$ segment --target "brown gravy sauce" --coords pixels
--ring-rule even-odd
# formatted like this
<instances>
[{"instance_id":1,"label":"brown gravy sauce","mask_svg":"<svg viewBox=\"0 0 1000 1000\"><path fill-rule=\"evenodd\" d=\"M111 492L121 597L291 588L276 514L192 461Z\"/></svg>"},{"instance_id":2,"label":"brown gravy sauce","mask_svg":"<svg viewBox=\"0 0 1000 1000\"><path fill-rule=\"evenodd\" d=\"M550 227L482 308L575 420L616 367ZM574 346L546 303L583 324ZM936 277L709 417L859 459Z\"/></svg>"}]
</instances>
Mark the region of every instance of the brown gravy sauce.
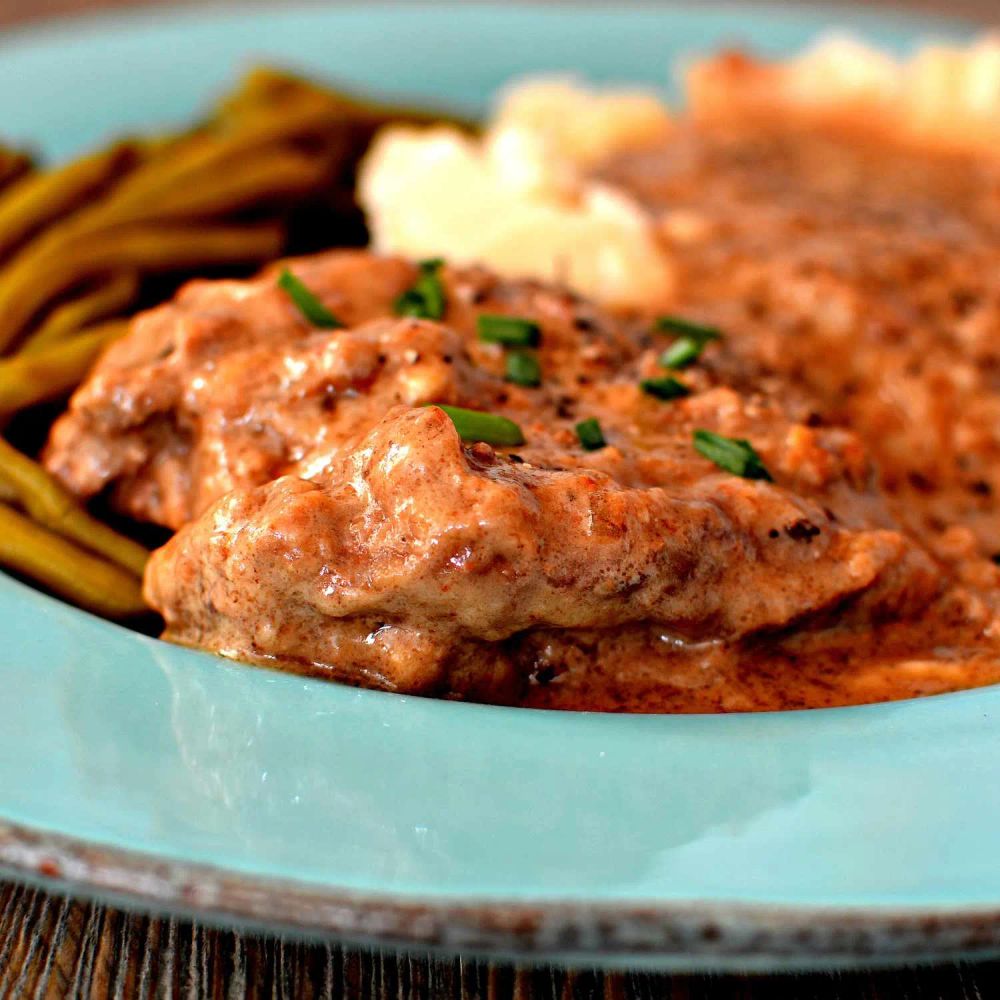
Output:
<instances>
[{"instance_id":1,"label":"brown gravy sauce","mask_svg":"<svg viewBox=\"0 0 1000 1000\"><path fill-rule=\"evenodd\" d=\"M829 707L904 699L1000 682L1000 654L993 619L998 603L997 572L992 560L1000 550L1000 166L979 158L894 147L856 128L772 130L758 120L750 126L691 127L660 150L609 163L600 174L638 196L661 220L662 238L680 267L678 312L724 329L729 349L715 361L733 385L760 383L797 402L800 418L813 425L847 425L860 435L874 457L893 515L940 561L944 596L919 620L760 637L742 644L688 645L652 633L596 638L555 670L536 671L524 703L534 707L642 712L725 712ZM968 607L990 610L970 624Z\"/></svg>"},{"instance_id":2,"label":"brown gravy sauce","mask_svg":"<svg viewBox=\"0 0 1000 1000\"><path fill-rule=\"evenodd\" d=\"M447 268L449 310L442 324L393 318L391 304L417 277L411 262L333 253L297 263L300 276L346 323L343 331L309 330L268 275L254 283L194 283L172 304L149 314L107 355L54 430L46 461L68 486L85 497L111 485L124 511L181 530L152 560L145 584L173 640L323 677L417 693L565 709L643 712L722 712L828 707L926 695L1000 682L1000 341L1000 169L986 160L896 148L857 132L690 126L657 150L607 163L599 173L645 203L679 272L674 313L725 332L683 376L693 390L687 399L662 404L639 392L640 379L662 374L649 317L610 317L558 288L497 280L478 269ZM503 352L476 339L477 310L533 317L543 327L541 388L518 388L505 381ZM776 474L775 488L726 475L691 450L693 427L752 439ZM518 421L528 441L522 449L464 447L435 401L488 410ZM572 428L587 416L599 417L613 447L584 453Z\"/></svg>"}]
</instances>

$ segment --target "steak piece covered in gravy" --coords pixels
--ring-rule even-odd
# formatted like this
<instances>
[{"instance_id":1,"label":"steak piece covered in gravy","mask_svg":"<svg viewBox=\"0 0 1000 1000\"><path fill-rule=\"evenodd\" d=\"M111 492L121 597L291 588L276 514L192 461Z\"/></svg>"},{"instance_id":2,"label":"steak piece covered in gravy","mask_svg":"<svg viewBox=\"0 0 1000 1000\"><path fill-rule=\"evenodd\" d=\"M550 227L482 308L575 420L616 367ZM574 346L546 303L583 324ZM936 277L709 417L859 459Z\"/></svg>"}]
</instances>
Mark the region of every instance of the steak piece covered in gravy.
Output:
<instances>
[{"instance_id":1,"label":"steak piece covered in gravy","mask_svg":"<svg viewBox=\"0 0 1000 1000\"><path fill-rule=\"evenodd\" d=\"M270 270L254 281L193 282L174 301L138 319L128 337L108 352L54 430L46 455L48 467L81 496L110 487L124 512L181 530L150 560L145 593L166 620L166 637L242 659L397 691L528 704L656 710L723 710L868 700L884 696L885 677L896 677L895 697L977 681L996 659L992 606L942 571L942 564L905 530L882 494L867 449L854 431L800 421L812 403L808 389L761 380L726 340L708 345L705 361L676 374L688 394L650 392L649 380L665 377L658 358L671 339L646 318L606 313L557 286L499 280L480 268L443 268L439 277L447 306L439 321L396 315L394 305L422 272L407 261L345 250L291 263L290 268L344 327L318 330L303 317ZM479 317L499 314L536 324L541 385L515 384L505 375L511 349L479 338ZM517 422L525 442L501 447L462 439L447 413L433 404L467 407ZM767 474L743 479L694 448L695 429L750 443ZM585 450L575 425L597 418L607 444ZM845 645L866 650L861 671L845 664Z\"/></svg>"},{"instance_id":2,"label":"steak piece covered in gravy","mask_svg":"<svg viewBox=\"0 0 1000 1000\"><path fill-rule=\"evenodd\" d=\"M486 445L464 447L449 417L440 408L393 409L369 434L309 482L291 475L252 490L231 492L155 555L146 581L149 598L166 616L168 637L245 658L292 663L409 692L496 697L517 691L517 655L503 645L533 628L618 629L649 623L688 640L731 639L781 627L857 598L856 615L917 613L936 590L931 563L897 532L870 526L837 483L845 520L791 489L721 475L695 456L662 461L662 485L637 487L571 458L565 445L538 426L529 461L516 461ZM797 458L787 455L792 427L767 450L792 479ZM641 459L623 445L622 464ZM816 443L817 461L828 457Z\"/></svg>"}]
</instances>

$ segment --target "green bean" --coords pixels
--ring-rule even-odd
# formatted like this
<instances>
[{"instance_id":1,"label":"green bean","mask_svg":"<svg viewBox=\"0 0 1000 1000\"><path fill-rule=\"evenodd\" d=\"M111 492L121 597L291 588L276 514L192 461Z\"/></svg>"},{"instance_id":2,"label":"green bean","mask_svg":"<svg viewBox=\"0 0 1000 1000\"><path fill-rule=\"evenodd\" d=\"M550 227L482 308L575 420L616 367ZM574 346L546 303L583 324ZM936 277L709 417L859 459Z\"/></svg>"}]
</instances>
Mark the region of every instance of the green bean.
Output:
<instances>
[{"instance_id":1,"label":"green bean","mask_svg":"<svg viewBox=\"0 0 1000 1000\"><path fill-rule=\"evenodd\" d=\"M123 271L99 283L91 290L59 306L50 313L38 328L27 337L19 349L21 353L31 353L60 341L96 322L121 312L134 302L139 290L138 277L132 272Z\"/></svg>"},{"instance_id":2,"label":"green bean","mask_svg":"<svg viewBox=\"0 0 1000 1000\"><path fill-rule=\"evenodd\" d=\"M47 246L29 244L0 274L0 351L9 345L40 310L57 296L85 280L121 268L130 268L142 273L241 263L256 263L276 256L283 246L283 229L280 224L268 222L249 226L154 226L140 225L116 229Z\"/></svg>"},{"instance_id":3,"label":"green bean","mask_svg":"<svg viewBox=\"0 0 1000 1000\"><path fill-rule=\"evenodd\" d=\"M137 578L131 573L81 549L73 543L31 520L4 504L0 504L0 564L32 578L73 603L110 618L120 619L140 614L147 610Z\"/></svg>"},{"instance_id":4,"label":"green bean","mask_svg":"<svg viewBox=\"0 0 1000 1000\"><path fill-rule=\"evenodd\" d=\"M8 252L27 237L55 219L77 208L83 202L106 187L134 165L137 159L137 149L132 143L119 143L109 148L70 163L59 169L28 175L0 194L0 255Z\"/></svg>"},{"instance_id":5,"label":"green bean","mask_svg":"<svg viewBox=\"0 0 1000 1000\"><path fill-rule=\"evenodd\" d=\"M142 218L164 196L179 190L188 192L203 183L220 180L226 173L242 165L247 157L267 147L303 135L329 129L340 121L342 115L328 100L310 95L287 106L265 109L228 130L203 133L160 157L155 157L142 169L137 171L108 198L72 221L69 233L90 232ZM65 239L66 231L58 236Z\"/></svg>"},{"instance_id":6,"label":"green bean","mask_svg":"<svg viewBox=\"0 0 1000 1000\"><path fill-rule=\"evenodd\" d=\"M274 229L246 230L252 247L233 242L204 253L182 251L176 239L156 248L152 237L137 235L136 228L145 223L222 216L252 206L318 191L341 163L356 155L372 128L389 119L461 121L447 115L364 100L266 67L250 74L237 96L222 104L214 117L187 133L151 141L123 143L62 168L25 179L0 194L0 253L19 244L25 236L53 218L58 220L22 247L0 272L0 351L5 350L49 303L75 286L104 272L125 269L137 272L229 263L249 263L277 255L283 242ZM311 153L292 148L291 144L308 139ZM79 204L97 190L103 195L89 204Z\"/></svg>"},{"instance_id":7,"label":"green bean","mask_svg":"<svg viewBox=\"0 0 1000 1000\"><path fill-rule=\"evenodd\" d=\"M318 96L337 109L340 116L356 124L378 125L390 121L404 121L416 124L433 124L444 122L468 129L476 128L476 122L469 117L448 110L408 105L362 97L349 91L327 86L310 79L276 67L262 65L251 69L232 96L219 103L218 114L222 120L252 113L262 105L276 104L306 95Z\"/></svg>"},{"instance_id":8,"label":"green bean","mask_svg":"<svg viewBox=\"0 0 1000 1000\"><path fill-rule=\"evenodd\" d=\"M31 157L24 152L6 147L0 147L0 192L32 172L34 165Z\"/></svg>"},{"instance_id":9,"label":"green bean","mask_svg":"<svg viewBox=\"0 0 1000 1000\"><path fill-rule=\"evenodd\" d=\"M132 222L207 218L241 210L264 202L275 203L290 196L301 195L317 189L328 172L327 166L319 158L290 150L277 150L272 152L262 151L259 156L244 158L230 169L208 172L199 183L178 183L172 188L163 191L162 197L148 200L130 212Z\"/></svg>"},{"instance_id":10,"label":"green bean","mask_svg":"<svg viewBox=\"0 0 1000 1000\"><path fill-rule=\"evenodd\" d=\"M22 408L66 395L78 385L104 348L128 330L128 320L119 320L99 325L67 341L27 354L18 354L0 361L0 415L11 414Z\"/></svg>"},{"instance_id":11,"label":"green bean","mask_svg":"<svg viewBox=\"0 0 1000 1000\"><path fill-rule=\"evenodd\" d=\"M315 89L313 85L303 77L276 67L265 65L251 67L233 91L218 102L213 120L216 123L233 119L254 111L263 105L272 103L307 89Z\"/></svg>"},{"instance_id":12,"label":"green bean","mask_svg":"<svg viewBox=\"0 0 1000 1000\"><path fill-rule=\"evenodd\" d=\"M104 557L141 577L149 553L141 546L90 515L66 490L37 463L0 438L0 486L4 490L3 500L15 499L34 520L61 535Z\"/></svg>"}]
</instances>

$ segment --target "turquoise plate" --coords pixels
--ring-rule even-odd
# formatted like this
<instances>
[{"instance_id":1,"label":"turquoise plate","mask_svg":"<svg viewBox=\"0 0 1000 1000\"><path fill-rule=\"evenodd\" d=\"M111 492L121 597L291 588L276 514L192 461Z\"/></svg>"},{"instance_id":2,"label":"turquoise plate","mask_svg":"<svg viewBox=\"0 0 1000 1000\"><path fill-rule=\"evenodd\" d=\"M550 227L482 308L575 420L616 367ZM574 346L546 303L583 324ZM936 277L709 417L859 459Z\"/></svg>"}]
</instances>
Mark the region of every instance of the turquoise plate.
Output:
<instances>
[{"instance_id":1,"label":"turquoise plate","mask_svg":"<svg viewBox=\"0 0 1000 1000\"><path fill-rule=\"evenodd\" d=\"M82 613L0 575L0 864L18 873L149 908L199 913L212 919L423 947L527 954L567 960L690 967L830 965L1000 951L1000 688L854 709L721 717L613 717L469 706L361 691L237 665L151 640ZM541 69L577 70L593 77L661 82L673 57L740 38L774 53L792 52L832 20L898 51L925 34L960 36L961 25L742 6L709 10L408 5L401 7L204 10L91 20L9 35L0 46L0 132L62 157L117 133L184 120L253 58L272 59L388 92L444 99L475 109L510 75Z\"/></svg>"}]
</instances>

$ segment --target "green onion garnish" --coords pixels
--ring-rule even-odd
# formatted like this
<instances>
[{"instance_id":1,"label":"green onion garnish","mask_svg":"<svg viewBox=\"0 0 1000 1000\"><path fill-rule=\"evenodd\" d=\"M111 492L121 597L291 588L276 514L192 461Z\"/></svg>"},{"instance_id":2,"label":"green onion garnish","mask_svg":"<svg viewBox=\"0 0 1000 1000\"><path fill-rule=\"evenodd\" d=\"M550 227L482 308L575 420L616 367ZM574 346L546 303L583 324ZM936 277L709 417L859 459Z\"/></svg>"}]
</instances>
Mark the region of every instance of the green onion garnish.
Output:
<instances>
[{"instance_id":1,"label":"green onion garnish","mask_svg":"<svg viewBox=\"0 0 1000 1000\"><path fill-rule=\"evenodd\" d=\"M395 315L437 320L443 317L446 306L445 292L438 273L444 262L440 257L419 262L420 274L414 284L397 298L394 304Z\"/></svg>"},{"instance_id":2,"label":"green onion garnish","mask_svg":"<svg viewBox=\"0 0 1000 1000\"><path fill-rule=\"evenodd\" d=\"M670 369L681 369L691 364L701 355L706 342L696 340L690 337L680 337L668 348L662 352L658 360L662 367Z\"/></svg>"},{"instance_id":3,"label":"green onion garnish","mask_svg":"<svg viewBox=\"0 0 1000 1000\"><path fill-rule=\"evenodd\" d=\"M772 481L772 477L764 465L760 457L751 444L743 439L729 438L704 429L696 429L693 433L694 448L703 456L721 468L736 475L749 479Z\"/></svg>"},{"instance_id":4,"label":"green onion garnish","mask_svg":"<svg viewBox=\"0 0 1000 1000\"><path fill-rule=\"evenodd\" d=\"M677 369L685 367L696 360L709 342L721 339L722 335L718 329L693 323L676 317L665 316L657 318L656 325L658 330L677 334L679 338L660 355L659 362L664 368Z\"/></svg>"},{"instance_id":5,"label":"green onion garnish","mask_svg":"<svg viewBox=\"0 0 1000 1000\"><path fill-rule=\"evenodd\" d=\"M716 328L671 315L658 316L655 322L656 329L662 332L670 333L680 336L688 336L705 341L721 339L722 333Z\"/></svg>"},{"instance_id":6,"label":"green onion garnish","mask_svg":"<svg viewBox=\"0 0 1000 1000\"><path fill-rule=\"evenodd\" d=\"M343 324L336 317L307 287L303 282L286 268L280 275L277 282L278 286L286 292L305 319L312 325L319 328L330 329L340 328Z\"/></svg>"},{"instance_id":7,"label":"green onion garnish","mask_svg":"<svg viewBox=\"0 0 1000 1000\"><path fill-rule=\"evenodd\" d=\"M600 424L596 418L589 418L576 424L575 429L581 445L586 451L592 451L600 449L607 445Z\"/></svg>"},{"instance_id":8,"label":"green onion garnish","mask_svg":"<svg viewBox=\"0 0 1000 1000\"><path fill-rule=\"evenodd\" d=\"M538 324L530 320L512 316L491 314L480 314L477 321L478 338L482 341L510 347L537 347L540 341L541 330Z\"/></svg>"},{"instance_id":9,"label":"green onion garnish","mask_svg":"<svg viewBox=\"0 0 1000 1000\"><path fill-rule=\"evenodd\" d=\"M519 426L507 418L497 415L444 404L428 404L437 406L449 416L462 439L471 442L483 442L494 445L519 446L524 444L523 434Z\"/></svg>"},{"instance_id":10,"label":"green onion garnish","mask_svg":"<svg viewBox=\"0 0 1000 1000\"><path fill-rule=\"evenodd\" d=\"M529 387L535 387L541 385L541 370L540 365L535 355L526 351L512 351L507 355L505 367L507 380L518 385Z\"/></svg>"},{"instance_id":11,"label":"green onion garnish","mask_svg":"<svg viewBox=\"0 0 1000 1000\"><path fill-rule=\"evenodd\" d=\"M661 400L666 401L677 399L690 395L691 391L689 387L671 376L644 379L639 383L642 391Z\"/></svg>"}]
</instances>

